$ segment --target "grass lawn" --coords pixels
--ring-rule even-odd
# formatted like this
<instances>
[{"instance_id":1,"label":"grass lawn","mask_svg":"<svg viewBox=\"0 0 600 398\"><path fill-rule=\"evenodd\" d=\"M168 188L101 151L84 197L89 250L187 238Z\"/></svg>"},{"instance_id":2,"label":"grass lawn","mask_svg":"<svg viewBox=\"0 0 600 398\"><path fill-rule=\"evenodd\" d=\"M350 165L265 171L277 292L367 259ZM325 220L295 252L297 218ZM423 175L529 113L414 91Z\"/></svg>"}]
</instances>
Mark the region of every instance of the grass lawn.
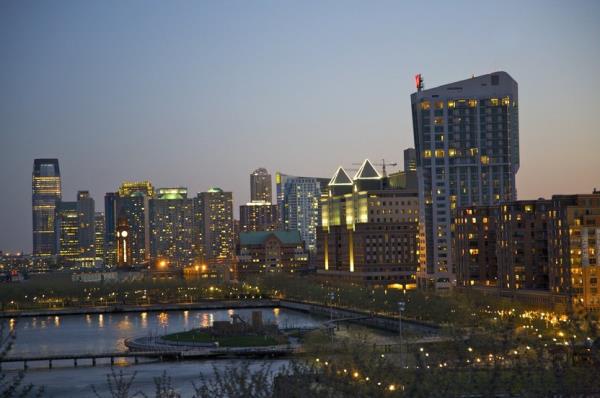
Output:
<instances>
[{"instance_id":1,"label":"grass lawn","mask_svg":"<svg viewBox=\"0 0 600 398\"><path fill-rule=\"evenodd\" d=\"M186 342L197 342L201 343L218 342L221 347L254 347L278 345L288 343L286 336L261 336L249 335L227 336L216 337L211 335L209 332L198 329L188 331L171 334L164 336L163 339L171 341Z\"/></svg>"}]
</instances>

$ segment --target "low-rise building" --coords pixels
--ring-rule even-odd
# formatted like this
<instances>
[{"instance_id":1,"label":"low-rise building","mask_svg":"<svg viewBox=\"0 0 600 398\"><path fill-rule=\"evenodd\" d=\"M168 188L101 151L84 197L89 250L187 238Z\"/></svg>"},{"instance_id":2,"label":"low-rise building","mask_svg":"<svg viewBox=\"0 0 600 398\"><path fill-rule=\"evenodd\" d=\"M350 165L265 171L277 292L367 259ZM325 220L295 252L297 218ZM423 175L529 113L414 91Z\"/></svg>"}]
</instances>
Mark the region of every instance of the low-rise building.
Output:
<instances>
[{"instance_id":1,"label":"low-rise building","mask_svg":"<svg viewBox=\"0 0 600 398\"><path fill-rule=\"evenodd\" d=\"M240 233L240 238L239 251L237 259L237 272L239 276L243 276L247 274L252 274L278 272L285 272L294 273L307 271L308 263L308 254L306 250L299 231L282 231L268 231L244 232Z\"/></svg>"}]
</instances>

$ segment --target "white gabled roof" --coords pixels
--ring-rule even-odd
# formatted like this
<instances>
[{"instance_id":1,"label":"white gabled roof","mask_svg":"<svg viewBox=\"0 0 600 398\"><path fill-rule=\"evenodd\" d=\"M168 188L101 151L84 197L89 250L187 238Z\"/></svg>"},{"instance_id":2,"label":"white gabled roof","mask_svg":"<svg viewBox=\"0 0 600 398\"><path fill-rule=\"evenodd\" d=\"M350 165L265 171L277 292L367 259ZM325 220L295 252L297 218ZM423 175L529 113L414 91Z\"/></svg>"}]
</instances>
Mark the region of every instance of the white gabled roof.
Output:
<instances>
[{"instance_id":1,"label":"white gabled roof","mask_svg":"<svg viewBox=\"0 0 600 398\"><path fill-rule=\"evenodd\" d=\"M365 159L363 163L358 171L354 177L354 180L365 179L381 179L381 176L368 159Z\"/></svg>"}]
</instances>

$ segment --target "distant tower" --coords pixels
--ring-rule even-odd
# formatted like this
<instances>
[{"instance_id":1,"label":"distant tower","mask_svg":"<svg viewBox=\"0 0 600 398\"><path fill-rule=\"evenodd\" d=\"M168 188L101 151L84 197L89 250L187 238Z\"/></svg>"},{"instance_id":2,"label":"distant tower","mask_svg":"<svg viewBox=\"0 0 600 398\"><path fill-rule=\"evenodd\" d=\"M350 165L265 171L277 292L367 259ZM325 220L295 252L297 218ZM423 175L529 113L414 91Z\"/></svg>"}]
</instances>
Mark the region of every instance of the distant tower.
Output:
<instances>
[{"instance_id":1,"label":"distant tower","mask_svg":"<svg viewBox=\"0 0 600 398\"><path fill-rule=\"evenodd\" d=\"M251 202L259 201L263 201L267 203L272 203L272 183L271 176L265 168L258 168L250 175L251 195Z\"/></svg>"},{"instance_id":2,"label":"distant tower","mask_svg":"<svg viewBox=\"0 0 600 398\"><path fill-rule=\"evenodd\" d=\"M123 215L118 218L116 229L117 251L117 267L126 267L132 264L131 253L131 241L130 228L126 217Z\"/></svg>"},{"instance_id":3,"label":"distant tower","mask_svg":"<svg viewBox=\"0 0 600 398\"><path fill-rule=\"evenodd\" d=\"M416 171L417 169L416 150L413 148L408 148L404 150L404 170L405 172L412 171Z\"/></svg>"},{"instance_id":4,"label":"distant tower","mask_svg":"<svg viewBox=\"0 0 600 398\"><path fill-rule=\"evenodd\" d=\"M33 254L36 256L52 256L57 254L56 208L61 199L61 180L58 159L35 159L32 177L32 210Z\"/></svg>"},{"instance_id":5,"label":"distant tower","mask_svg":"<svg viewBox=\"0 0 600 398\"><path fill-rule=\"evenodd\" d=\"M95 262L96 253L95 252L95 204L94 200L90 195L88 191L78 191L77 196L77 207L79 222L79 242L81 254L81 260L88 263L90 265Z\"/></svg>"}]
</instances>

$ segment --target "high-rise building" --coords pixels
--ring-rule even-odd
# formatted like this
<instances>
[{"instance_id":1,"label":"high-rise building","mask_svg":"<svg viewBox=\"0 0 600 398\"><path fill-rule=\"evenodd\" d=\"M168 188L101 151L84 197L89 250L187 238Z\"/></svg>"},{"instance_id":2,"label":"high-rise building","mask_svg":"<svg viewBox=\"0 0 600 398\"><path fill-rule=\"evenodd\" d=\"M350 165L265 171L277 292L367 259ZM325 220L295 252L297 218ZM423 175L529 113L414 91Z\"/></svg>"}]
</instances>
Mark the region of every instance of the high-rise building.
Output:
<instances>
[{"instance_id":1,"label":"high-rise building","mask_svg":"<svg viewBox=\"0 0 600 398\"><path fill-rule=\"evenodd\" d=\"M231 192L224 192L222 189L214 187L205 192L198 193L197 197L194 200L194 219L195 225L194 229L198 229L197 235L195 240L197 245L202 246L201 251L201 260L230 260L234 257L233 214L233 200Z\"/></svg>"},{"instance_id":2,"label":"high-rise building","mask_svg":"<svg viewBox=\"0 0 600 398\"><path fill-rule=\"evenodd\" d=\"M339 278L368 284L414 286L418 264L418 217L419 207L416 186L411 189L390 187L388 177L382 177L367 159L352 180L340 166L329 183L328 194L321 197L322 221L318 229L318 273L329 278Z\"/></svg>"},{"instance_id":3,"label":"high-rise building","mask_svg":"<svg viewBox=\"0 0 600 398\"><path fill-rule=\"evenodd\" d=\"M56 208L61 199L61 180L58 159L35 159L32 175L32 208L33 252L34 256L40 256L44 257L56 255L58 246L56 223Z\"/></svg>"},{"instance_id":4,"label":"high-rise building","mask_svg":"<svg viewBox=\"0 0 600 398\"><path fill-rule=\"evenodd\" d=\"M240 232L263 231L273 231L278 229L278 212L277 205L262 201L254 201L240 206Z\"/></svg>"},{"instance_id":5,"label":"high-rise building","mask_svg":"<svg viewBox=\"0 0 600 398\"><path fill-rule=\"evenodd\" d=\"M425 90L420 83L411 98L420 197L423 253L418 278L421 285L445 287L455 281L452 246L452 219L455 208L476 205L490 205L517 199L515 179L519 166L518 91L517 82L505 72L497 72Z\"/></svg>"},{"instance_id":6,"label":"high-rise building","mask_svg":"<svg viewBox=\"0 0 600 398\"><path fill-rule=\"evenodd\" d=\"M404 171L407 172L412 171L416 172L417 170L416 150L413 148L408 148L403 151L404 158Z\"/></svg>"},{"instance_id":7,"label":"high-rise building","mask_svg":"<svg viewBox=\"0 0 600 398\"><path fill-rule=\"evenodd\" d=\"M126 217L128 228L128 237L131 253L128 259L132 265L136 265L146 263L150 257L150 237L149 214L149 200L154 197L154 189L151 183L147 181L141 182L124 182L119 189L118 197L116 201L115 213L119 218Z\"/></svg>"},{"instance_id":8,"label":"high-rise building","mask_svg":"<svg viewBox=\"0 0 600 398\"><path fill-rule=\"evenodd\" d=\"M104 213L100 212L95 212L95 220L94 224L95 236L95 240L94 244L95 248L96 264L106 264L105 261L105 217Z\"/></svg>"},{"instance_id":9,"label":"high-rise building","mask_svg":"<svg viewBox=\"0 0 600 398\"><path fill-rule=\"evenodd\" d=\"M59 247L58 254L63 265L69 267L77 266L81 252L80 239L80 222L77 202L73 202L60 201L57 207L57 222L59 241Z\"/></svg>"},{"instance_id":10,"label":"high-rise building","mask_svg":"<svg viewBox=\"0 0 600 398\"><path fill-rule=\"evenodd\" d=\"M317 227L319 224L321 215L320 210L320 196L325 192L330 179L326 178L308 177L300 177L283 174L278 172L276 175L277 199L279 214L279 225L286 230L298 230L309 252L316 253L316 245Z\"/></svg>"},{"instance_id":11,"label":"high-rise building","mask_svg":"<svg viewBox=\"0 0 600 398\"><path fill-rule=\"evenodd\" d=\"M94 200L90 195L88 191L78 191L77 196L77 208L79 220L79 243L81 252L80 257L80 262L84 262L89 265L94 264L96 255L95 250L95 204Z\"/></svg>"},{"instance_id":12,"label":"high-rise building","mask_svg":"<svg viewBox=\"0 0 600 398\"><path fill-rule=\"evenodd\" d=\"M117 217L116 206L118 194L114 192L109 192L105 194L104 201L105 219L104 223L105 233L104 240L105 244L104 255L104 261L107 266L111 267L116 265L117 261L116 234Z\"/></svg>"},{"instance_id":13,"label":"high-rise building","mask_svg":"<svg viewBox=\"0 0 600 398\"><path fill-rule=\"evenodd\" d=\"M548 237L549 243L548 257L549 265L549 287L551 292L568 296L568 305L570 309L582 308L596 310L600 310L600 191L595 191L591 194L565 195L556 195L552 197L552 210Z\"/></svg>"},{"instance_id":14,"label":"high-rise building","mask_svg":"<svg viewBox=\"0 0 600 398\"><path fill-rule=\"evenodd\" d=\"M263 201L268 203L272 203L272 181L271 176L265 168L257 168L250 176L251 198L251 202L258 201Z\"/></svg>"},{"instance_id":15,"label":"high-rise building","mask_svg":"<svg viewBox=\"0 0 600 398\"><path fill-rule=\"evenodd\" d=\"M150 208L151 254L152 258L159 261L167 261L171 267L181 268L192 265L194 258L193 247L193 200L187 197L187 188L160 188L156 198L150 199L149 204Z\"/></svg>"}]
</instances>

